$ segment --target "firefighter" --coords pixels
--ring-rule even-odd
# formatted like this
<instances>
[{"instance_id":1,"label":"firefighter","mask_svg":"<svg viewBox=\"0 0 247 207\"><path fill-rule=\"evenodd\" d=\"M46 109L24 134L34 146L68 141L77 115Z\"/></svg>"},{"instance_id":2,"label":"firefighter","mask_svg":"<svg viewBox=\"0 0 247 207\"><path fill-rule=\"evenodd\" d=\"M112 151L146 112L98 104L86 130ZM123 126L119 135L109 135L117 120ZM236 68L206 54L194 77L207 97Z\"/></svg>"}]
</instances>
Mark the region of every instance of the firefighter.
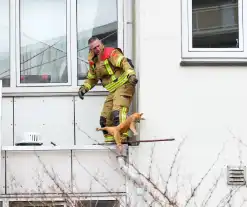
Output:
<instances>
[{"instance_id":1,"label":"firefighter","mask_svg":"<svg viewBox=\"0 0 247 207\"><path fill-rule=\"evenodd\" d=\"M79 89L78 94L81 99L83 99L85 94L95 86L98 82L100 80L103 86L109 93L105 101L101 112L100 119L100 127L111 126L116 126L125 120L135 92L135 87L138 81L133 65L130 59L126 58L120 48L105 47L103 43L96 37L92 37L88 40L89 48L89 52L88 56L89 68L86 79ZM114 142L114 138L105 131L103 131L105 142L110 143ZM122 135L126 138L128 137L128 133Z\"/></svg>"}]
</instances>

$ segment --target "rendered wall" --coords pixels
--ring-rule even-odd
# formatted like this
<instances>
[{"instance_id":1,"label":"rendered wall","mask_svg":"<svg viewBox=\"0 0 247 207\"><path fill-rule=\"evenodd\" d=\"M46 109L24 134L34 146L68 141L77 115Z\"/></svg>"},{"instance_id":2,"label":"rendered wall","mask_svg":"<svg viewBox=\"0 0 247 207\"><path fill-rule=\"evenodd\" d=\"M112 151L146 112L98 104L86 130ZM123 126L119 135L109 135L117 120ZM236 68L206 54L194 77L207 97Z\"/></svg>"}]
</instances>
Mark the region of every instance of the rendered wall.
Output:
<instances>
[{"instance_id":1,"label":"rendered wall","mask_svg":"<svg viewBox=\"0 0 247 207\"><path fill-rule=\"evenodd\" d=\"M21 79L18 75L20 71L19 60L21 37L18 33L23 27L17 28L20 23L19 18L19 1L14 0L10 2L10 39L9 37L11 55L10 64L11 87L4 88L4 95L2 107L2 166L0 197L0 201L4 198L10 196L18 197L22 194L36 193L40 194L43 192L47 193L58 192L54 189L54 183L47 176L38 158L37 154L41 157L45 164L50 169L54 168L57 175L66 185L67 190L76 193L91 193L105 195L114 192L120 193L125 193L125 178L120 174L114 155L108 150L91 146L90 145L97 142L103 142L104 140L101 132L96 132L95 128L99 126L99 117L105 96L94 96L90 95L85 97L83 101L78 98L77 93L78 87L77 80L78 76L77 71L76 26L76 13L74 12L70 15L70 11L76 10L76 1L67 1L67 20L68 42L68 68L74 71L68 76L72 76L72 85L67 87L54 86L50 87L45 84L46 87L28 87L16 87ZM118 46L123 48L128 57L132 58L131 41L131 17L127 14L132 1L118 1ZM19 148L11 147L17 142L24 138L24 132L36 132L40 133L44 146L43 150L38 150L37 153L27 148ZM93 178L86 173L86 168L93 174L99 173L99 177L102 178L105 187L93 182ZM93 16L91 24L95 23L90 30L97 26ZM79 150L79 147L89 146L87 150ZM87 6L92 7L85 1L85 7L81 6L88 11ZM44 178L43 185L41 189L39 181ZM86 167L85 169L78 163L78 159ZM50 142L53 142L58 146L51 149L53 147ZM71 147L78 149L70 151ZM109 0L108 4L114 6ZM2 20L8 22L8 18ZM92 4L97 6L96 1ZM55 96L50 96L52 92ZM64 149L59 151L59 147ZM99 18L100 21L105 18ZM98 15L97 11L94 16ZM101 12L105 12L104 8Z\"/></svg>"},{"instance_id":2,"label":"rendered wall","mask_svg":"<svg viewBox=\"0 0 247 207\"><path fill-rule=\"evenodd\" d=\"M2 160L1 177L0 198L10 195L17 195L34 193L35 194L60 193L64 192L72 194L86 194L90 193L94 194L125 193L126 189L125 183L125 179L118 167L116 156L108 147L102 147L92 146L92 144L105 141L101 132L96 132L95 128L99 126L99 115L105 96L86 96L84 100L80 100L78 97L70 96L54 97L4 97L2 109L3 113L2 120ZM39 132L44 143L38 151L33 151L31 147L13 146L13 143L24 138L24 132ZM58 146L52 146L51 141Z\"/></svg>"},{"instance_id":3,"label":"rendered wall","mask_svg":"<svg viewBox=\"0 0 247 207\"><path fill-rule=\"evenodd\" d=\"M116 159L113 153L109 153L109 150L56 150L52 150L24 151L6 151L6 153L2 160L3 165L2 167L6 172L5 177L3 173L1 181L2 185L1 190L1 194L9 195L28 194L53 194L69 193L73 195L80 193L81 194L85 193L86 194L90 193L94 194L99 193L125 193L125 180L117 166Z\"/></svg>"},{"instance_id":4,"label":"rendered wall","mask_svg":"<svg viewBox=\"0 0 247 207\"><path fill-rule=\"evenodd\" d=\"M152 1L136 0L136 24L139 29L137 36L137 54L140 79L139 106L139 111L144 113L146 120L140 123L141 132L140 139L168 138L174 137L176 142L157 143L154 148L152 144L142 144L138 147L132 148L131 158L145 175L149 176L150 166L150 160L153 160L151 171L152 178L164 191L169 176L168 193L171 197L178 195L174 199L182 206L189 200L188 206L200 206L208 202L208 206L223 206L228 202L234 206L239 207L246 198L246 187L232 186L227 186L227 165L235 166L246 165L247 159L246 149L247 137L246 125L247 121L247 95L246 91L247 85L247 71L245 67L180 67L181 55L181 1L168 1L158 0ZM140 206L147 206L140 195L134 198L143 202ZM180 149L173 166L172 164L178 148ZM178 146L185 137L185 141L182 147ZM195 194L191 197L191 193L196 188Z\"/></svg>"},{"instance_id":5,"label":"rendered wall","mask_svg":"<svg viewBox=\"0 0 247 207\"><path fill-rule=\"evenodd\" d=\"M96 132L95 128L99 126L99 115L104 102L105 96L87 96L83 101L77 97L71 96L47 97L16 97L12 98L6 97L3 98L3 118L2 122L3 130L3 137L2 141L3 146L12 146L17 141L23 139L24 133L27 132L36 132L40 133L44 143L44 145L50 145L51 141L60 146L81 145L96 143L103 141L102 133ZM87 137L86 132L91 138L91 139Z\"/></svg>"}]
</instances>

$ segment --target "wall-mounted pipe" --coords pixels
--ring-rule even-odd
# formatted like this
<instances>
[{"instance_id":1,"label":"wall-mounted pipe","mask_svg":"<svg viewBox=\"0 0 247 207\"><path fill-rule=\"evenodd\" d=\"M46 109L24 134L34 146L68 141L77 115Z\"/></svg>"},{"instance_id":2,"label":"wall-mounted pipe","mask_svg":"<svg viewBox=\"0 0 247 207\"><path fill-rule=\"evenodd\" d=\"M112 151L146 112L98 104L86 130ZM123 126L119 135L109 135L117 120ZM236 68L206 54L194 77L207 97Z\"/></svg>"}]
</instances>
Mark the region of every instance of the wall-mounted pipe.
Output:
<instances>
[{"instance_id":1,"label":"wall-mounted pipe","mask_svg":"<svg viewBox=\"0 0 247 207\"><path fill-rule=\"evenodd\" d=\"M165 207L177 206L174 204L169 204L170 202L156 187L143 176L135 169L130 165L126 164L125 160L126 156L122 155L123 156L117 156L117 160L122 173L126 176L135 184L139 187L144 189L145 192L147 192L147 195L151 196L152 200L152 201L149 202L160 204L160 206Z\"/></svg>"}]
</instances>

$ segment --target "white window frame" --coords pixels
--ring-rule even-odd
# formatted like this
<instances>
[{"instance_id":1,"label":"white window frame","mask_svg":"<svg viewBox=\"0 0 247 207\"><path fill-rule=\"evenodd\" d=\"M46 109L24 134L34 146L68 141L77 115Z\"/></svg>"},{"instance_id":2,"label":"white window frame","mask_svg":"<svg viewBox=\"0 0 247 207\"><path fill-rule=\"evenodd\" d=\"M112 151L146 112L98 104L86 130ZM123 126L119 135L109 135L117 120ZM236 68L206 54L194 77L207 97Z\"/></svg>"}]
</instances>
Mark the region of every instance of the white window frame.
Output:
<instances>
[{"instance_id":1,"label":"white window frame","mask_svg":"<svg viewBox=\"0 0 247 207\"><path fill-rule=\"evenodd\" d=\"M124 4L128 2L123 0L117 0L117 12L118 28L118 47L122 49L123 51L124 52L125 52L124 49L125 49L124 46L124 24L125 26L124 21Z\"/></svg>"},{"instance_id":2,"label":"white window frame","mask_svg":"<svg viewBox=\"0 0 247 207\"><path fill-rule=\"evenodd\" d=\"M118 42L118 47L122 49L124 53L124 25L125 27L124 20L124 14L125 16L124 9L126 3L127 5L127 2L123 0L116 0L117 6L117 18L118 26L117 30L118 30L117 34ZM72 37L73 44L76 48L76 52L75 50L71 53L73 53L72 57L73 63L75 63L73 70L74 72L76 69L76 76L74 81L76 81L76 85L79 86L78 84L77 75L77 64L78 66L77 51L78 46L77 43L77 12L73 12L72 15L71 13L73 21L72 26L72 33L73 39ZM97 85L91 90L96 91L106 91L106 89L101 85ZM73 6L71 7L75 9L71 11L77 11L77 0L74 0L72 4Z\"/></svg>"},{"instance_id":3,"label":"white window frame","mask_svg":"<svg viewBox=\"0 0 247 207\"><path fill-rule=\"evenodd\" d=\"M34 93L38 94L42 93L77 93L80 86L77 83L77 16L75 12L77 4L76 0L67 0L67 54L68 76L68 83L20 83L20 24L19 26L20 18L20 9L19 11L20 0L9 0L10 20L10 32L9 36L10 46L10 87L3 87L3 94L13 95ZM123 17L127 14L125 9L128 2L123 0L117 0L118 10L118 45L124 52L130 48L132 48L132 44L127 41L130 34L126 33L126 29L127 25ZM102 86L95 86L90 92L97 92L106 91Z\"/></svg>"},{"instance_id":4,"label":"white window frame","mask_svg":"<svg viewBox=\"0 0 247 207\"><path fill-rule=\"evenodd\" d=\"M40 86L44 87L55 86L71 86L71 73L72 73L71 69L70 54L70 29L70 11L71 13L70 4L70 0L66 0L66 31L67 47L66 45L67 53L67 62L68 78L68 82L66 83L21 83L20 80L21 73L20 62L20 42L21 44L20 23L21 19L20 18L20 1L22 0L16 0L16 69L17 67L16 74L17 77L16 80L17 87L23 86L23 87L27 86L29 87L33 86L35 87Z\"/></svg>"},{"instance_id":5,"label":"white window frame","mask_svg":"<svg viewBox=\"0 0 247 207\"><path fill-rule=\"evenodd\" d=\"M182 24L182 58L187 59L185 58L192 59L206 59L204 60L221 59L227 60L230 59L239 59L247 57L247 32L243 30L245 25L247 26L246 19L247 21L247 15L243 13L246 11L247 13L247 3L243 0L238 0L239 28L239 48L192 48L192 0L181 0L182 10L181 18Z\"/></svg>"}]
</instances>

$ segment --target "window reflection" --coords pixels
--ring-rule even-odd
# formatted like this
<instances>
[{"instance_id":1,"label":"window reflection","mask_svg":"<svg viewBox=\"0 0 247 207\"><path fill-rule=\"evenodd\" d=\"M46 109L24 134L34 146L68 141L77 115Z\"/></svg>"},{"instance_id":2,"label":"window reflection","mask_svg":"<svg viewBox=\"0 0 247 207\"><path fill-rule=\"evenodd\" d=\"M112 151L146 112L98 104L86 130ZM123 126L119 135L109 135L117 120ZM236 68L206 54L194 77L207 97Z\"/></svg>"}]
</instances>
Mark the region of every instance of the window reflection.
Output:
<instances>
[{"instance_id":1,"label":"window reflection","mask_svg":"<svg viewBox=\"0 0 247 207\"><path fill-rule=\"evenodd\" d=\"M20 52L21 50L20 59L20 68L21 72L20 81L22 83L68 83L67 52L66 29L66 0L20 0Z\"/></svg>"},{"instance_id":2,"label":"window reflection","mask_svg":"<svg viewBox=\"0 0 247 207\"><path fill-rule=\"evenodd\" d=\"M10 66L9 47L9 0L0 0L1 7L0 8L0 29L1 33L0 38L0 78L2 81L3 87L9 87L10 85Z\"/></svg>"},{"instance_id":3,"label":"window reflection","mask_svg":"<svg viewBox=\"0 0 247 207\"><path fill-rule=\"evenodd\" d=\"M78 59L77 57L78 63L78 84L80 85L86 77L88 68L87 59L89 48L87 47L87 43L88 39L92 36L96 36L101 39L106 46L116 47L118 46L117 35L118 24L117 21L117 0L77 0L77 39Z\"/></svg>"}]
</instances>

